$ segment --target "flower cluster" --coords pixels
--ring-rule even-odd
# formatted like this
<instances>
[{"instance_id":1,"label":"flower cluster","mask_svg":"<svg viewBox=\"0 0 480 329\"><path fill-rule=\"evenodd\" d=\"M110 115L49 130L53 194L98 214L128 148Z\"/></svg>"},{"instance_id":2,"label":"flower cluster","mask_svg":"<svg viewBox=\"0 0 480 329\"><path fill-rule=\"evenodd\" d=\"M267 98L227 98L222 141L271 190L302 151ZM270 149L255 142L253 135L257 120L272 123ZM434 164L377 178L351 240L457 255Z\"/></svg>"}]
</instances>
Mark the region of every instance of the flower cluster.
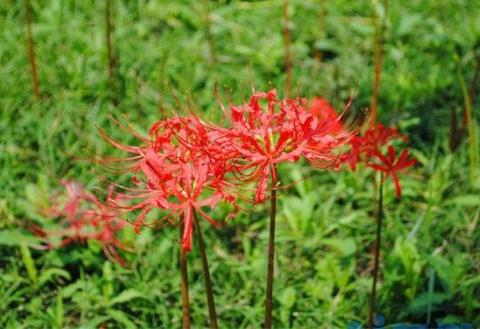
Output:
<instances>
[{"instance_id":1,"label":"flower cluster","mask_svg":"<svg viewBox=\"0 0 480 329\"><path fill-rule=\"evenodd\" d=\"M387 176L391 176L394 182L397 197L401 198L401 189L398 174L407 168L415 164L417 160L409 158L409 151L404 149L397 159L394 147L391 143L394 139L405 139L395 128L390 128L386 127L381 124L377 124L369 127L362 135L358 134L350 141L351 145L351 152L345 155L345 161L354 171L358 162L363 162L369 167L377 171L384 172ZM388 150L386 155L382 154L382 149L388 145Z\"/></svg>"},{"instance_id":2,"label":"flower cluster","mask_svg":"<svg viewBox=\"0 0 480 329\"><path fill-rule=\"evenodd\" d=\"M340 158L340 153L343 147L353 135L345 130L339 130L340 119L330 107L317 107L315 111L310 109L306 100L301 98L281 100L277 99L276 90L266 93L260 92L253 95L248 103L240 106L231 106L230 111L231 126L220 130L236 153L237 168L242 173L250 173L246 176L249 180L254 179L258 182L256 192L255 199L258 203L264 200L269 176L272 175L275 180L273 166L285 162L294 162L303 157L315 166L323 168L334 168Z\"/></svg>"},{"instance_id":3,"label":"flower cluster","mask_svg":"<svg viewBox=\"0 0 480 329\"><path fill-rule=\"evenodd\" d=\"M123 264L124 262L117 250L118 249L127 251L131 249L118 238L119 232L125 228L126 223L120 219L118 209L107 205L113 202L119 204L121 201L119 195L114 194L112 185L108 189L107 202L102 202L94 195L86 191L78 182L72 181L62 181L61 184L65 187L66 193L54 197L52 201L52 206L46 210L46 214L50 217L59 220L55 223L56 229L46 229L34 227L35 233L43 239L45 243L45 247L49 249L68 245L75 242L83 242L89 240L93 240L99 242L106 256L111 259Z\"/></svg>"},{"instance_id":4,"label":"flower cluster","mask_svg":"<svg viewBox=\"0 0 480 329\"><path fill-rule=\"evenodd\" d=\"M192 246L192 235L197 215L218 227L220 223L214 220L204 211L204 207L214 208L220 201L233 205L232 217L237 209L237 185L244 182L256 182L255 202L265 201L269 179L276 182L276 165L285 162L293 162L303 158L319 168L336 169L354 134L341 126L340 118L331 107L319 106L313 107L304 98L278 100L276 91L253 93L248 103L239 106L231 105L230 111L225 113L228 120L226 127L205 123L193 114L184 117L176 116L153 123L147 137L141 138L142 146L124 145L104 135L109 142L118 148L131 154L126 160L132 163L129 167L134 173L135 188L125 192L123 197L131 201L131 206L123 208L128 211L139 211L134 224L137 229L141 226L169 224L176 218L183 227L183 250L190 251ZM167 215L154 221L147 220L148 214L154 209L168 211Z\"/></svg>"},{"instance_id":5,"label":"flower cluster","mask_svg":"<svg viewBox=\"0 0 480 329\"><path fill-rule=\"evenodd\" d=\"M180 219L180 224L183 228L182 246L185 251L190 251L192 247L192 234L197 215L206 220L213 225L218 227L221 223L214 220L204 211L204 207L215 208L219 202L227 202L236 207L235 198L229 191L232 186L225 177L232 170L228 160L230 151L223 138L215 131L210 129L199 119L193 115L185 117L175 117L155 122L150 129L147 138L142 139L144 145L137 147L123 145L107 137L110 142L119 148L134 155L127 160L134 163L130 168L135 174L133 181L135 188L129 190L123 194L124 198L131 201L131 205L122 209L129 211L140 211L133 225L138 232L140 226L161 225ZM147 221L148 214L155 209L167 211L167 215L153 222Z\"/></svg>"},{"instance_id":6,"label":"flower cluster","mask_svg":"<svg viewBox=\"0 0 480 329\"><path fill-rule=\"evenodd\" d=\"M397 159L394 147L391 142L396 139L406 139L394 128L385 127L383 124L377 124L371 125L362 134L358 131L348 141L350 147L348 152L344 153L340 162L349 165L352 170L356 169L358 163L365 163L368 167L392 177L395 187L397 197L401 197L401 188L398 174L407 168L415 164L416 160L409 158L409 151L405 149L401 153ZM337 134L342 134L345 130L341 122L338 121L336 113L331 105L324 98L314 98L311 107L311 112L328 120L335 123L334 130ZM382 154L382 150L387 145L387 155Z\"/></svg>"},{"instance_id":7,"label":"flower cluster","mask_svg":"<svg viewBox=\"0 0 480 329\"><path fill-rule=\"evenodd\" d=\"M399 158L395 160L395 151L390 144L386 157L380 150L393 139L402 137L395 129L387 128L380 124L369 128L363 134L346 126L334 109L324 98L315 98L310 101L300 98L279 99L275 90L254 93L246 104L231 105L228 111L224 111L227 123L222 126L206 123L195 115L175 116L155 122L150 128L147 136L136 135L140 141L139 146L124 145L102 133L103 137L117 148L130 154L127 158L112 160L126 162L129 174L133 174L132 186L115 195L111 192L106 202L102 203L75 183L65 183L70 198L63 208L54 210L51 215L64 218L67 224L59 234L65 236L62 245L74 240L97 239L113 255L111 246L124 247L115 237L115 233L122 228L119 218L125 213L136 212L133 226L137 232L141 226L158 226L177 224L182 228L182 246L185 251L191 251L195 223L200 217L216 227L222 224L206 213L205 208L214 208L220 203L230 204L233 210L227 219L235 215L238 207L239 184L254 182L256 186L254 200L258 204L266 199L267 189L277 182L276 166L282 163L304 159L317 168L326 169L338 169L341 164L347 164L354 170L359 162L365 162L368 167L385 172L393 177L398 196L401 192L397 173L415 162L408 159L408 151L403 151ZM153 210L159 210L163 215L159 218L154 217ZM91 208L84 208L85 203Z\"/></svg>"}]
</instances>

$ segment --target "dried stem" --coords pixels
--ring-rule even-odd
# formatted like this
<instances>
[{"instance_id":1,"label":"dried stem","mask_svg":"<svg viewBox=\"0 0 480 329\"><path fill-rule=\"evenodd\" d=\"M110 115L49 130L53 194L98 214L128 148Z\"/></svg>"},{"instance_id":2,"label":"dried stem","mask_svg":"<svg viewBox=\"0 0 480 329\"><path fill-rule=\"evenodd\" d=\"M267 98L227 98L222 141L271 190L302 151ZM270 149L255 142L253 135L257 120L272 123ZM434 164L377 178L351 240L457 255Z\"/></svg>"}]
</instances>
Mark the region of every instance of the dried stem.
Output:
<instances>
[{"instance_id":1,"label":"dried stem","mask_svg":"<svg viewBox=\"0 0 480 329\"><path fill-rule=\"evenodd\" d=\"M451 122L451 129L450 148L452 152L456 150L460 144L464 137L469 124L469 115L465 109L463 112L463 117L462 124L458 127L456 114L454 109L452 109ZM476 63L468 94L469 98L470 106L473 106L476 97L477 91L478 80L480 75L480 51L478 51L476 58Z\"/></svg>"},{"instance_id":2,"label":"dried stem","mask_svg":"<svg viewBox=\"0 0 480 329\"><path fill-rule=\"evenodd\" d=\"M189 296L188 280L187 263L187 254L184 250L180 244L179 259L180 268L181 276L181 287L182 309L182 329L190 329L191 325L190 315ZM179 226L180 242L183 235L182 225Z\"/></svg>"},{"instance_id":3,"label":"dried stem","mask_svg":"<svg viewBox=\"0 0 480 329\"><path fill-rule=\"evenodd\" d=\"M470 86L470 88L469 93L472 106L475 101L480 74L480 49L478 49L477 52L476 60L476 64L474 73Z\"/></svg>"},{"instance_id":4,"label":"dried stem","mask_svg":"<svg viewBox=\"0 0 480 329\"><path fill-rule=\"evenodd\" d=\"M470 103L472 107L474 105L477 92L478 81L480 74L480 48L476 57L476 64L474 72L473 77L470 84L469 93ZM464 111L463 116L463 120L462 127L460 130L460 138L463 138L464 134L467 129L468 123L468 116L467 111Z\"/></svg>"},{"instance_id":5,"label":"dried stem","mask_svg":"<svg viewBox=\"0 0 480 329\"><path fill-rule=\"evenodd\" d=\"M269 240L268 243L268 255L267 278L266 289L265 312L264 328L268 329L272 328L272 319L273 285L274 267L275 245L275 236L276 214L277 198L276 194L277 176L276 166L272 164L271 171L270 199L271 197L270 215Z\"/></svg>"},{"instance_id":6,"label":"dried stem","mask_svg":"<svg viewBox=\"0 0 480 329\"><path fill-rule=\"evenodd\" d=\"M40 93L39 82L36 64L36 59L35 54L33 37L32 28L32 22L31 7L30 0L24 0L25 16L27 31L27 45L30 67L32 83L32 88L34 99L38 101L40 98Z\"/></svg>"},{"instance_id":7,"label":"dried stem","mask_svg":"<svg viewBox=\"0 0 480 329\"><path fill-rule=\"evenodd\" d=\"M200 253L201 256L202 268L205 284L206 294L209 313L210 325L210 329L218 329L217 316L215 307L214 296L210 274L208 261L206 253L206 249L201 230L201 227L195 214L195 225L197 234Z\"/></svg>"},{"instance_id":8,"label":"dried stem","mask_svg":"<svg viewBox=\"0 0 480 329\"><path fill-rule=\"evenodd\" d=\"M285 50L285 70L286 74L285 91L285 96L290 98L291 90L291 84L292 78L291 74L292 68L291 43L290 23L289 19L288 8L288 0L285 0L283 10L283 31Z\"/></svg>"},{"instance_id":9,"label":"dried stem","mask_svg":"<svg viewBox=\"0 0 480 329\"><path fill-rule=\"evenodd\" d=\"M371 293L370 299L369 316L369 321L368 325L370 329L372 329L374 324L374 318L376 299L376 293L378 277L379 267L380 250L381 244L381 235L383 215L383 194L384 176L382 172L381 174L379 192L378 200L377 219L377 224L375 245L374 262L374 266L372 274L373 278L372 288Z\"/></svg>"},{"instance_id":10,"label":"dried stem","mask_svg":"<svg viewBox=\"0 0 480 329\"><path fill-rule=\"evenodd\" d=\"M320 38L325 38L326 35L325 30L326 32L325 25L326 12L325 5L325 1L321 0L320 2L319 0L318 22L318 26L317 31L319 39ZM324 52L320 50L315 50L314 54L314 58L319 62L322 62L324 54Z\"/></svg>"},{"instance_id":11,"label":"dried stem","mask_svg":"<svg viewBox=\"0 0 480 329\"><path fill-rule=\"evenodd\" d=\"M374 77L371 100L370 108L371 112L370 119L370 125L372 125L376 122L378 110L378 97L380 88L381 80L381 76L383 61L383 53L384 33L386 22L387 8L388 4L387 0L383 1L385 13L383 19L381 23L379 23L379 19L376 10L375 6L373 6L373 15L374 29L375 29L373 42L374 44Z\"/></svg>"},{"instance_id":12,"label":"dried stem","mask_svg":"<svg viewBox=\"0 0 480 329\"><path fill-rule=\"evenodd\" d=\"M457 65L457 74L464 100L464 107L466 116L468 133L469 147L470 169L470 178L472 183L476 183L478 175L478 166L480 161L479 156L479 148L477 131L477 127L475 119L473 115L472 107L472 103L469 92L468 92L464 77L461 71L460 62L458 58Z\"/></svg>"},{"instance_id":13,"label":"dried stem","mask_svg":"<svg viewBox=\"0 0 480 329\"><path fill-rule=\"evenodd\" d=\"M451 112L450 133L450 139L449 141L450 151L454 152L458 147L460 143L460 141L463 135L463 130L458 131L460 130L458 129L457 118L456 109L453 105L451 108Z\"/></svg>"},{"instance_id":14,"label":"dried stem","mask_svg":"<svg viewBox=\"0 0 480 329\"><path fill-rule=\"evenodd\" d=\"M210 11L209 0L204 0L205 10L205 20L207 39L210 55L210 60L213 65L217 62L217 58L215 49L215 45L213 37L211 30L211 16Z\"/></svg>"},{"instance_id":15,"label":"dried stem","mask_svg":"<svg viewBox=\"0 0 480 329\"><path fill-rule=\"evenodd\" d=\"M106 0L105 13L106 30L105 31L105 39L107 51L108 73L109 80L112 96L112 102L115 106L118 105L117 92L116 88L117 84L116 77L117 79L117 59L114 52L112 38L115 28L112 18L112 0Z\"/></svg>"}]
</instances>

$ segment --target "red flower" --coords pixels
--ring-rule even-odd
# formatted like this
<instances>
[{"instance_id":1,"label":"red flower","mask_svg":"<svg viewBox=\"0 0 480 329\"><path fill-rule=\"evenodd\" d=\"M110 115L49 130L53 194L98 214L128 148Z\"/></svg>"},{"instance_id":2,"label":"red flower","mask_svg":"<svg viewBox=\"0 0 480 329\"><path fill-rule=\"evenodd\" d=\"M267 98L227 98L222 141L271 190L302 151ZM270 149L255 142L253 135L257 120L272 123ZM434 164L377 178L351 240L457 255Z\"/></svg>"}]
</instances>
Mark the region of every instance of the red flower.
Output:
<instances>
[{"instance_id":1,"label":"red flower","mask_svg":"<svg viewBox=\"0 0 480 329\"><path fill-rule=\"evenodd\" d=\"M230 186L225 177L230 167L227 161L228 153L233 150L222 143L218 132L210 130L202 121L192 115L182 118L177 116L154 123L150 129L148 137L144 139L144 145L137 147L126 146L107 138L116 147L134 154L132 158L126 158L134 164L129 167L135 174L134 182L137 188L127 190L122 194L124 198L131 201L133 205L122 207L126 212L141 210L134 223L136 231L141 226L147 226L152 224L146 223L147 217L153 209L167 210L168 214L160 219L155 221L153 225L171 224L171 219L180 218L183 229L182 247L186 251L190 251L192 247L192 237L195 213L217 227L220 223L212 219L202 208L207 207L213 208L221 201L231 203L236 207L234 198L227 190Z\"/></svg>"},{"instance_id":2,"label":"red flower","mask_svg":"<svg viewBox=\"0 0 480 329\"><path fill-rule=\"evenodd\" d=\"M289 99L279 100L274 89L267 93L263 92L255 93L247 104L230 107L231 126L227 128L215 128L227 138L227 146L233 149L234 167L240 174L242 179L248 181L257 180L257 185L255 201L260 202L264 200L268 179L273 173L273 166L280 163L296 161L303 157L315 165L324 168L334 168L339 160L339 149L346 144L351 135L341 128L340 120L331 107L325 106L325 101L320 107L316 105L310 108L304 99Z\"/></svg>"},{"instance_id":3,"label":"red flower","mask_svg":"<svg viewBox=\"0 0 480 329\"><path fill-rule=\"evenodd\" d=\"M351 148L350 151L343 155L343 162L348 164L352 170L355 170L358 163L362 161L367 162L371 156L377 153L385 145L392 140L398 138L404 138L398 133L397 129L386 127L382 124L378 124L370 127L364 132L363 136L357 135L350 139L349 143Z\"/></svg>"},{"instance_id":4,"label":"red flower","mask_svg":"<svg viewBox=\"0 0 480 329\"><path fill-rule=\"evenodd\" d=\"M394 139L406 139L394 128L388 128L381 124L372 125L364 132L363 136L357 135L350 139L349 143L351 148L349 152L343 155L342 161L350 166L352 170L356 170L356 165L360 162L364 162L367 166L392 176L395 186L397 198L401 196L401 188L398 176L398 173L402 171L408 167L413 165L416 161L412 159L408 159L408 151L404 150L397 160L395 157L395 150L393 146L388 145L388 153L385 157L381 152L382 148Z\"/></svg>"},{"instance_id":5,"label":"red flower","mask_svg":"<svg viewBox=\"0 0 480 329\"><path fill-rule=\"evenodd\" d=\"M374 151L372 155L378 160L377 162L369 161L368 166L376 170L386 173L387 176L391 175L395 185L396 192L397 198L401 197L401 188L398 173L415 164L417 160L413 159L409 159L409 154L408 150L403 150L398 159L396 156L394 147L390 145L388 148L388 152L386 156L382 154L377 150Z\"/></svg>"},{"instance_id":6,"label":"red flower","mask_svg":"<svg viewBox=\"0 0 480 329\"><path fill-rule=\"evenodd\" d=\"M213 209L220 201L224 201L234 203L233 197L224 191L222 184L218 177L209 172L210 168L206 163L200 160L183 163L179 163L178 166L172 166L173 172L171 172L172 179L159 182L156 177L151 178L157 174L149 175L146 181L146 191L138 194L129 194L128 198L136 199L140 198L142 201L131 207L130 210L141 209L141 213L137 218L134 224L136 228L145 225L144 221L149 212L156 208L169 211L169 214L160 220L165 221L173 217L177 217L182 218L182 223L184 228L183 233L182 245L185 251L190 251L192 246L192 235L194 224L194 214L196 213L216 227L221 224L213 219L201 208L207 206Z\"/></svg>"},{"instance_id":7,"label":"red flower","mask_svg":"<svg viewBox=\"0 0 480 329\"><path fill-rule=\"evenodd\" d=\"M365 132L362 143L362 151L369 155L374 153L393 139L404 138L403 136L399 134L398 130L395 128L386 127L381 123L371 127Z\"/></svg>"},{"instance_id":8,"label":"red flower","mask_svg":"<svg viewBox=\"0 0 480 329\"><path fill-rule=\"evenodd\" d=\"M88 240L94 240L99 242L106 256L123 264L125 263L115 248L117 248L127 251L131 249L117 238L119 232L125 227L126 223L120 219L117 210L107 205L115 200L117 204L119 201L118 197L113 195L113 188L110 186L106 204L103 203L92 194L86 191L79 183L72 181L62 181L61 183L66 189L66 199L64 200L57 195L53 201L53 205L47 213L52 217L61 219L57 224L61 228L53 230L42 229L38 227L34 228L35 233L44 239L48 248L53 248L67 245L76 242L82 242Z\"/></svg>"}]
</instances>

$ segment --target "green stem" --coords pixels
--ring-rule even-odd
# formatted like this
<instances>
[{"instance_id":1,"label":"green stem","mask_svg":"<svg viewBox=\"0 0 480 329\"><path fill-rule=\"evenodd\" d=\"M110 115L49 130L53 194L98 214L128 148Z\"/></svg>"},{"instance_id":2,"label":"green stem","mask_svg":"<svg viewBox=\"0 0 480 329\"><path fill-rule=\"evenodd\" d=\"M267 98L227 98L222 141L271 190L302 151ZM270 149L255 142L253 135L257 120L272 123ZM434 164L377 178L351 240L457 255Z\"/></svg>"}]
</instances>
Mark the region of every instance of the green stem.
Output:
<instances>
[{"instance_id":1,"label":"green stem","mask_svg":"<svg viewBox=\"0 0 480 329\"><path fill-rule=\"evenodd\" d=\"M32 89L34 98L37 102L40 98L40 91L39 82L36 63L36 59L34 45L32 29L32 25L31 8L30 0L24 0L25 16L27 32L27 47L30 66L30 70L32 82Z\"/></svg>"},{"instance_id":2,"label":"green stem","mask_svg":"<svg viewBox=\"0 0 480 329\"><path fill-rule=\"evenodd\" d=\"M205 12L205 19L206 29L208 48L209 46L210 58L211 64L215 64L217 62L217 58L215 48L215 44L211 29L211 20L210 7L209 0L204 0Z\"/></svg>"},{"instance_id":3,"label":"green stem","mask_svg":"<svg viewBox=\"0 0 480 329\"><path fill-rule=\"evenodd\" d=\"M211 278L210 276L209 267L208 261L206 253L206 249L202 234L201 229L200 223L198 222L196 214L194 212L194 220L197 234L200 253L201 256L202 268L205 284L206 294L209 313L210 325L211 329L218 329L217 316L215 306L214 297Z\"/></svg>"},{"instance_id":4,"label":"green stem","mask_svg":"<svg viewBox=\"0 0 480 329\"><path fill-rule=\"evenodd\" d=\"M187 263L187 254L180 243L179 259L181 276L181 287L182 309L182 329L190 329L191 325L190 315L189 296L188 280ZM180 242L183 235L182 226L181 224L179 231L180 237Z\"/></svg>"},{"instance_id":5,"label":"green stem","mask_svg":"<svg viewBox=\"0 0 480 329\"><path fill-rule=\"evenodd\" d=\"M457 74L464 100L464 105L467 124L469 144L470 171L470 178L473 184L477 184L478 171L479 161L480 163L479 154L479 147L478 142L477 127L475 119L473 115L472 107L472 103L466 85L464 77L461 71L460 63L460 59L457 57Z\"/></svg>"},{"instance_id":6,"label":"green stem","mask_svg":"<svg viewBox=\"0 0 480 329\"><path fill-rule=\"evenodd\" d=\"M114 106L118 106L117 89L117 63L118 63L116 55L114 49L113 41L112 41L115 28L112 16L113 9L112 6L112 0L106 0L105 13L105 24L106 22L105 39L107 52L108 70L108 74L110 87L112 95L112 102Z\"/></svg>"},{"instance_id":7,"label":"green stem","mask_svg":"<svg viewBox=\"0 0 480 329\"><path fill-rule=\"evenodd\" d=\"M370 302L369 315L369 328L372 329L374 324L374 318L376 299L376 292L378 276L379 268L379 264L381 240L381 234L383 215L383 190L384 176L382 172L381 174L379 192L378 201L377 220L376 239L375 244L374 265L373 274L372 272L373 280L371 294Z\"/></svg>"},{"instance_id":8,"label":"green stem","mask_svg":"<svg viewBox=\"0 0 480 329\"><path fill-rule=\"evenodd\" d=\"M272 312L273 290L274 263L275 247L275 236L276 214L277 199L276 192L277 178L277 174L275 165L272 165L271 170L271 175L270 196L271 200L270 213L269 241L268 242L268 255L267 278L266 290L265 313L264 328L268 329L272 328Z\"/></svg>"}]
</instances>

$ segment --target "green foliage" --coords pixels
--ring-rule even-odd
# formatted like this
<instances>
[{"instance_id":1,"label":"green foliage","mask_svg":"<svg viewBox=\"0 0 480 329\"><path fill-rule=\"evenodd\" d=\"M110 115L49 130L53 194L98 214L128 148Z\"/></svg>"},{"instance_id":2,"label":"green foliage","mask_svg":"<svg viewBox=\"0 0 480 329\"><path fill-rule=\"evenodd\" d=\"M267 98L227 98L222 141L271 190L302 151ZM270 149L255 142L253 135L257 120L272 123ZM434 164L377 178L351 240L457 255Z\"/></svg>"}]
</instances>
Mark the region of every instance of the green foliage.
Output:
<instances>
[{"instance_id":1,"label":"green foliage","mask_svg":"<svg viewBox=\"0 0 480 329\"><path fill-rule=\"evenodd\" d=\"M97 126L127 144L135 139L112 123L111 115L121 119L123 114L142 133L162 114L157 110L181 111L172 94L177 93L181 103L190 98L208 119L221 116L214 91L218 85L223 102L240 101L249 95L252 81L257 89L276 88L282 91L285 79L282 28L282 0L262 1L218 1L210 4L212 28L218 62L210 64L205 22L205 7L202 1L116 1L114 45L119 57L118 107L113 107L107 73L103 1L32 0L34 37L42 98L39 102L33 101L25 42L25 31L22 1L5 0L0 3L0 220L0 328L177 328L181 326L176 230L147 231L133 238L136 252L125 256L131 264L127 269L106 261L98 244L81 244L58 250L37 250L38 242L28 231L29 224L45 219L39 210L49 205L48 196L58 188L60 178L78 179L95 192L104 190L98 176L109 176L90 162L96 155L112 155L113 149L99 137ZM384 243L378 308L388 322L463 321L480 327L480 265L480 192L469 180L469 146L465 144L453 155L447 148L450 109L465 107L454 55L460 56L460 74L468 85L472 78L480 31L479 1L389 1L389 8L376 8L377 14L387 16L379 115L384 123L399 126L408 134L420 165L402 179L404 198L397 202L390 182L386 185ZM369 171L323 173L300 164L280 168L281 182L295 186L280 193L274 297L276 328L345 328L350 321L365 322L370 288L371 252L375 229L372 217L374 189ZM290 1L294 90L305 96L324 95L341 109L347 97L354 95L353 112L368 107L372 83L372 1ZM221 328L259 328L263 318L267 211L263 205L243 213L225 228L205 231ZM196 327L206 326L207 315L199 256L195 250L189 255L191 291L192 320ZM479 96L472 104L472 112L478 113ZM225 215L225 209L217 209L217 216Z\"/></svg>"}]
</instances>

